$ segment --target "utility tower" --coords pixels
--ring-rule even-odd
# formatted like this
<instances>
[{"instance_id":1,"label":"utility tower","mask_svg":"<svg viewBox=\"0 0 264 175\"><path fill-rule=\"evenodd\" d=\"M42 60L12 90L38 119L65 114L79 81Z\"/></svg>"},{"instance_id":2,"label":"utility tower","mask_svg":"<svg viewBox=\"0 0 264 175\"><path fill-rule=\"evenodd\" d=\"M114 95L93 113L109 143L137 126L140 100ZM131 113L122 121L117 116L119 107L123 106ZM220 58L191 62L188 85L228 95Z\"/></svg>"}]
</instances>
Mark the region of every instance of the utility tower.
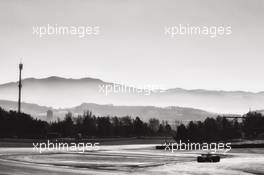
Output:
<instances>
[{"instance_id":1,"label":"utility tower","mask_svg":"<svg viewBox=\"0 0 264 175\"><path fill-rule=\"evenodd\" d=\"M20 61L19 68L19 85L18 83L19 90L18 105L18 113L22 112L21 111L21 90L22 86L21 79L21 74L23 67L23 65Z\"/></svg>"}]
</instances>

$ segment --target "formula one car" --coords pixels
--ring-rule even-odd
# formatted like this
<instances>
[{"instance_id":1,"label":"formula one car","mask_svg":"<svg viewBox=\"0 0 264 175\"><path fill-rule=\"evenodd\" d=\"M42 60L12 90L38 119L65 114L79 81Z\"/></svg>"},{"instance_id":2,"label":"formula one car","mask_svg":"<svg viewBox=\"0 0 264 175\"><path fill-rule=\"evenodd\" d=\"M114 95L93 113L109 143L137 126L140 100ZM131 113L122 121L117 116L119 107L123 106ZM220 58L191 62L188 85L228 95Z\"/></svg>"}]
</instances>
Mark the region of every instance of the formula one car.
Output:
<instances>
[{"instance_id":1,"label":"formula one car","mask_svg":"<svg viewBox=\"0 0 264 175\"><path fill-rule=\"evenodd\" d=\"M208 153L209 154L202 154L202 155L197 157L197 162L220 162L220 156L218 155L216 155Z\"/></svg>"}]
</instances>

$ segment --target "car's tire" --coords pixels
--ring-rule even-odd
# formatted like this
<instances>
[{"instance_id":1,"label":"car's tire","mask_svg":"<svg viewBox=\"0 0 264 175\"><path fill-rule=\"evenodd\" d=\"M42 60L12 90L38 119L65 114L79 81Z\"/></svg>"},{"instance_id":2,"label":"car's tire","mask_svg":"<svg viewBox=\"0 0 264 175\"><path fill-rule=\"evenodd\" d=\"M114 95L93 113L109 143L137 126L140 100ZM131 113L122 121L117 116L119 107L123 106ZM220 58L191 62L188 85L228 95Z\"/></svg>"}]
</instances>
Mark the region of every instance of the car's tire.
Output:
<instances>
[{"instance_id":1,"label":"car's tire","mask_svg":"<svg viewBox=\"0 0 264 175\"><path fill-rule=\"evenodd\" d=\"M197 162L203 162L203 158L199 156L197 158Z\"/></svg>"}]
</instances>

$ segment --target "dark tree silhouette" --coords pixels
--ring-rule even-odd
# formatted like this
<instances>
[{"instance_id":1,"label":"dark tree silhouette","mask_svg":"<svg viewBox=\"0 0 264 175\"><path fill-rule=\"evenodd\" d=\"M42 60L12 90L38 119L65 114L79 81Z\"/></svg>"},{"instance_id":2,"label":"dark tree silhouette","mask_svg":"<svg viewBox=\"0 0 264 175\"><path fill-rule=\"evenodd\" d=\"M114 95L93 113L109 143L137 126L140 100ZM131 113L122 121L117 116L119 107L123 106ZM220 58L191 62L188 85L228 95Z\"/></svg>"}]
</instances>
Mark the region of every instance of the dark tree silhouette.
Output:
<instances>
[{"instance_id":1,"label":"dark tree silhouette","mask_svg":"<svg viewBox=\"0 0 264 175\"><path fill-rule=\"evenodd\" d=\"M236 119L232 120L226 118L226 116L219 116L216 118L207 118L203 121L191 121L186 125L180 124L177 128L176 134L166 120L161 122L158 119L152 118L147 122L142 121L138 116L134 119L129 116L119 117L102 116L96 117L89 110L82 115L75 117L71 113L67 113L64 119L49 123L32 118L30 115L13 111L6 111L0 108L0 138L49 138L50 134L54 137L73 137L78 138L85 137L83 138L100 137L129 137L152 136L174 136L176 140L202 142L225 141L240 138L245 135L248 138L264 138L264 116L260 113L254 112L250 112L244 115L244 118L242 122L238 122Z\"/></svg>"}]
</instances>

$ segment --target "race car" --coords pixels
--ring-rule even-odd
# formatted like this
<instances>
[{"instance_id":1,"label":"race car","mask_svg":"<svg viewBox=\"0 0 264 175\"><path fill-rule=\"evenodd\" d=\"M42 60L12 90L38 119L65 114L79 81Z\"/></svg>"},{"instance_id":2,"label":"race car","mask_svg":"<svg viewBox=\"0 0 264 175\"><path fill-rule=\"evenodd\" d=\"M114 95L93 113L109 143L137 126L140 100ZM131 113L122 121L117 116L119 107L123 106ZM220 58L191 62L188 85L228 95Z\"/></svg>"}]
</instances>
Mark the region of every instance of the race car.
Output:
<instances>
[{"instance_id":1,"label":"race car","mask_svg":"<svg viewBox=\"0 0 264 175\"><path fill-rule=\"evenodd\" d=\"M200 154L202 155L197 157L197 162L220 162L220 156L218 155L207 153L209 154Z\"/></svg>"}]
</instances>

